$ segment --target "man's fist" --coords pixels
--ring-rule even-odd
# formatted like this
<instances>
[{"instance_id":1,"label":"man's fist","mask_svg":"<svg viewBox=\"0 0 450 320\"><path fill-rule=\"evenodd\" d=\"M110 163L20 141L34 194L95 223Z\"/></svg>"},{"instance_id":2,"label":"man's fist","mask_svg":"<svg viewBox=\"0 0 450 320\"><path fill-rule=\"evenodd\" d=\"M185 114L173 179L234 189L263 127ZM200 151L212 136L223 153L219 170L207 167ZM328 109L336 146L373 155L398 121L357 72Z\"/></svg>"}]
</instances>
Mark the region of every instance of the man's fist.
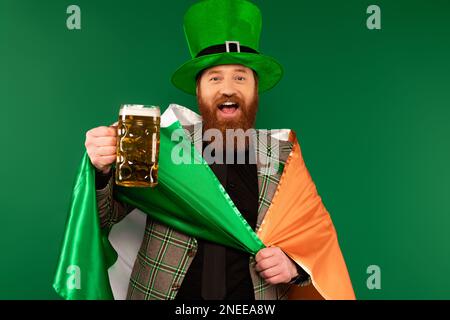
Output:
<instances>
[{"instance_id":1,"label":"man's fist","mask_svg":"<svg viewBox=\"0 0 450 320\"><path fill-rule=\"evenodd\" d=\"M114 125L108 127L104 126L94 128L86 132L85 146L90 159L95 168L105 174L109 173L111 169L111 165L115 162L116 158L117 130L116 124L112 124Z\"/></svg>"},{"instance_id":2,"label":"man's fist","mask_svg":"<svg viewBox=\"0 0 450 320\"><path fill-rule=\"evenodd\" d=\"M298 275L297 268L295 264L280 248L276 247L269 247L260 250L256 255L256 263L255 269L259 274L266 282L271 284L288 283L295 277Z\"/></svg>"}]
</instances>

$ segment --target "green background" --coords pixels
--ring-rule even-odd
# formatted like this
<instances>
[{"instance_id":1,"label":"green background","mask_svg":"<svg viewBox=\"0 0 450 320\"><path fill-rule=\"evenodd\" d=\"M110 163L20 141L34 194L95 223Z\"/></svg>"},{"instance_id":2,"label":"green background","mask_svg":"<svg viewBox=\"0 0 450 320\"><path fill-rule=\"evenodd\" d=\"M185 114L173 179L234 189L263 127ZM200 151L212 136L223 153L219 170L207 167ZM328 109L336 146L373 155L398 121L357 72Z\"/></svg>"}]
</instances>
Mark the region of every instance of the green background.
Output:
<instances>
[{"instance_id":1,"label":"green background","mask_svg":"<svg viewBox=\"0 0 450 320\"><path fill-rule=\"evenodd\" d=\"M263 14L263 29L261 51L278 59L285 68L285 76L275 89L261 95L257 128L292 128L297 132L306 163L335 224L357 297L361 299L450 299L450 232L450 75L450 2L446 0L327 1L257 0ZM84 149L85 132L90 128L115 122L120 103L159 104L164 110L171 102L196 108L196 100L173 87L169 80L173 71L190 57L182 29L182 16L193 1L99 1L76 0L64 1L0 0L0 103L2 114L1 214L0 253L0 299L58 299L51 287L63 234L74 175ZM67 30L67 6L75 4L81 8L81 30ZM367 6L377 4L381 9L381 30L367 30ZM368 290L366 268L377 264L381 269L381 290Z\"/></svg>"}]
</instances>

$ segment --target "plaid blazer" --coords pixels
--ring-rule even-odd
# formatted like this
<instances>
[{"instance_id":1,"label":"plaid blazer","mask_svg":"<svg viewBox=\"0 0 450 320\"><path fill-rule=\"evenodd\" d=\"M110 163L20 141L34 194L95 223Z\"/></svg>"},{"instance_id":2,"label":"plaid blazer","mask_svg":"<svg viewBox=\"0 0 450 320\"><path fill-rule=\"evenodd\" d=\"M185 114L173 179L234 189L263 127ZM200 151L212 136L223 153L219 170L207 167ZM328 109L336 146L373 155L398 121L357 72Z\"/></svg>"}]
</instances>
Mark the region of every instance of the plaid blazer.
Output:
<instances>
[{"instance_id":1,"label":"plaid blazer","mask_svg":"<svg viewBox=\"0 0 450 320\"><path fill-rule=\"evenodd\" d=\"M127 299L138 300L169 300L174 299L197 251L197 239L147 217L144 237L132 271L127 294ZM259 228L270 205L281 176L287 158L293 146L291 142L276 140L276 146L270 139L270 130L256 130L254 144L256 152L258 176L259 200L257 223L255 231ZM112 178L104 189L97 190L97 203L101 228L111 227L135 208L114 199L114 182ZM272 285L265 282L254 269L255 263L254 257L249 258L249 267L256 300L272 300L285 299L292 284L284 284ZM194 145L201 146L201 133L193 126L185 126L185 130ZM307 276L300 286L308 285L312 280Z\"/></svg>"}]
</instances>

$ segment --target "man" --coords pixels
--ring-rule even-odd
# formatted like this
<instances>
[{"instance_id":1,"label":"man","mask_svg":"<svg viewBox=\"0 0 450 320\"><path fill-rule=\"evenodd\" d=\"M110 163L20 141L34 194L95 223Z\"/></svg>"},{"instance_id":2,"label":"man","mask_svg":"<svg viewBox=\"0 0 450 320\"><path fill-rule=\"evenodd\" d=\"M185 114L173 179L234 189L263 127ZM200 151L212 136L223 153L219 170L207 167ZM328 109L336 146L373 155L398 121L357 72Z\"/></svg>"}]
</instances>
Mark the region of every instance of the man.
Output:
<instances>
[{"instance_id":1,"label":"man","mask_svg":"<svg viewBox=\"0 0 450 320\"><path fill-rule=\"evenodd\" d=\"M261 28L261 18L259 10L255 5L245 0L209 0L196 3L187 12L184 22L186 35L193 59L177 70L172 79L173 84L185 92L197 95L198 106L203 120L203 132L217 128L221 133L221 144L227 146L227 130L240 130L245 132L254 128L260 92L270 89L281 79L282 67L272 58L258 54L258 45ZM132 272L127 299L286 299L290 285L306 285L310 283L310 276L278 247L270 247L260 250L253 259L250 255L240 251L191 237L147 217L146 233ZM114 187L111 168L116 159L117 132L115 126L95 128L87 132L85 145L92 164L98 170L96 175L97 201L101 226L108 227L122 219L133 208L114 199ZM254 230L258 228L257 223L265 212L261 203L262 199L258 184L257 166L250 161L253 150L248 140L244 140L244 144L233 144L232 150L225 148L225 152L232 152L235 158L242 154L246 160L244 164L228 163L209 163L212 169L241 213ZM212 142L219 149L218 141L203 141L203 148ZM276 178L270 188L276 190ZM164 255L156 254L162 250L166 250Z\"/></svg>"}]
</instances>

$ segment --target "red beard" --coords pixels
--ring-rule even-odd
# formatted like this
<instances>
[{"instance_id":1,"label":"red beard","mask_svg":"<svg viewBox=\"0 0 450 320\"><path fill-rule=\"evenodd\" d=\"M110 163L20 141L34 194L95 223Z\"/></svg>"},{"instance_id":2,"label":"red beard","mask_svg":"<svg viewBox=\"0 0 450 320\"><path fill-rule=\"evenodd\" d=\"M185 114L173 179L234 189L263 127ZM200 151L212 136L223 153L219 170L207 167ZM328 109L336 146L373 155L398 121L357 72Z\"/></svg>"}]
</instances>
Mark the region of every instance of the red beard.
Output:
<instances>
[{"instance_id":1,"label":"red beard","mask_svg":"<svg viewBox=\"0 0 450 320\"><path fill-rule=\"evenodd\" d=\"M224 148L226 144L226 129L241 129L245 132L249 129L254 128L259 99L256 90L252 100L248 105L241 99L236 96L227 97L222 95L213 101L208 103L202 99L201 91L199 90L197 99L200 113L201 113L203 121L203 133L209 129L218 129L222 134ZM240 115L234 119L219 119L217 115L218 113L218 105L228 101L236 103L239 105ZM246 138L246 146L248 146L248 142Z\"/></svg>"}]
</instances>

